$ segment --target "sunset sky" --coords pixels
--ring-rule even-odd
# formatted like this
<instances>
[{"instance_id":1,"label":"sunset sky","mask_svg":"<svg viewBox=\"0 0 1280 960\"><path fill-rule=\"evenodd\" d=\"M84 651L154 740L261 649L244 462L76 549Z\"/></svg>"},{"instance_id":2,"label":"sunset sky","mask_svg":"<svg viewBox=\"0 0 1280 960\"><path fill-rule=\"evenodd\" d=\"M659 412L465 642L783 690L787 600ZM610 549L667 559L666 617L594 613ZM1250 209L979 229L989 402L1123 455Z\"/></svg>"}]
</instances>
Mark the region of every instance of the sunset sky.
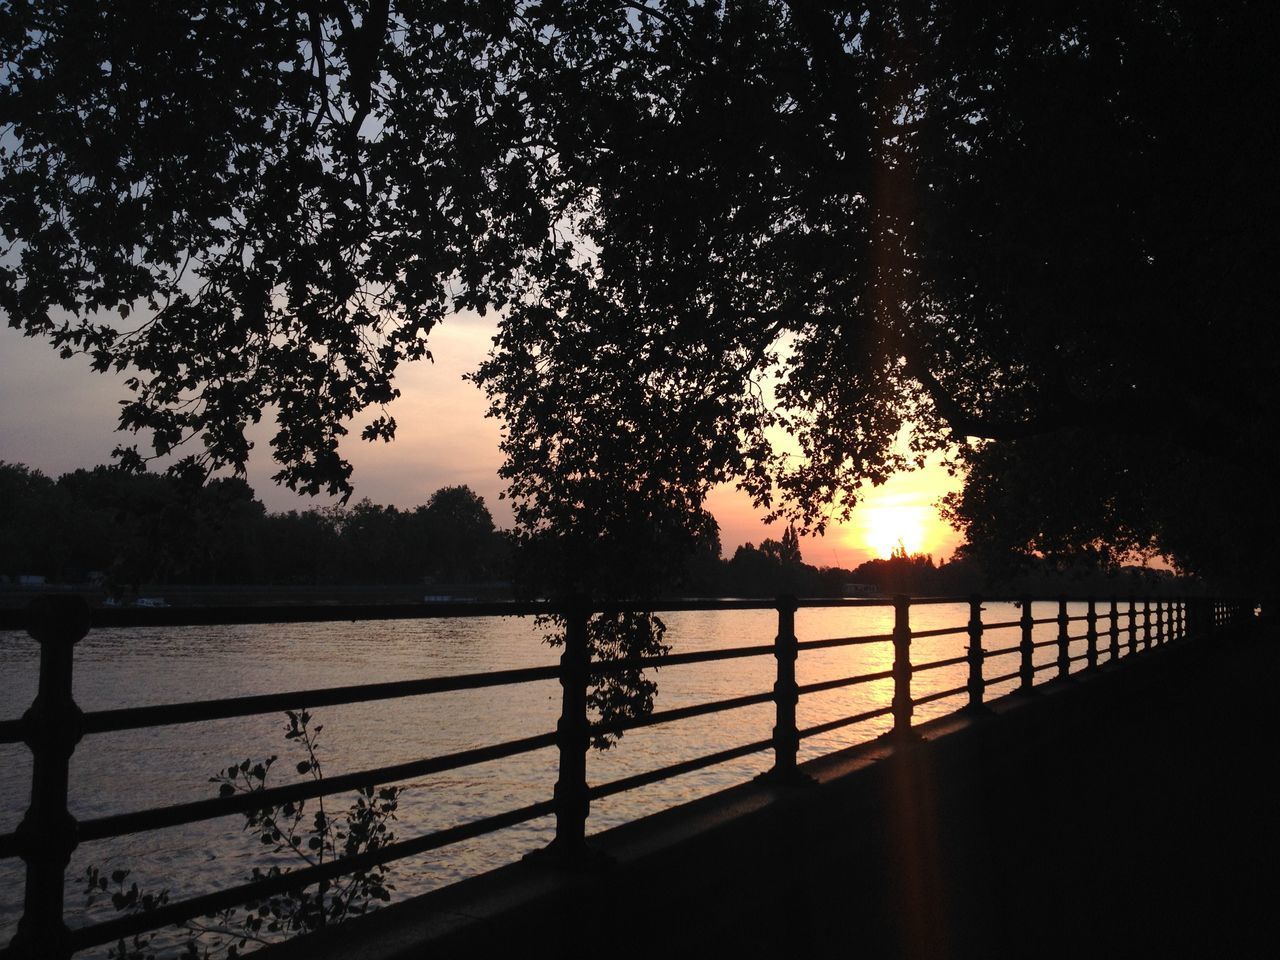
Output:
<instances>
[{"instance_id":1,"label":"sunset sky","mask_svg":"<svg viewBox=\"0 0 1280 960\"><path fill-rule=\"evenodd\" d=\"M476 368L490 347L492 319L456 315L431 334L435 363L420 362L402 368L396 380L403 394L391 409L400 427L394 443L373 445L351 437L343 449L354 465L355 496L404 507L414 507L443 485L467 484L484 497L500 526L510 526L511 513L499 496L503 484L497 476L499 423L484 416L485 401L477 386L462 381L462 375ZM124 375L94 375L83 356L62 361L45 342L24 338L15 330L0 325L0 460L25 463L51 476L80 467L109 462L111 449L128 438L114 431L119 401L125 397ZM886 556L900 538L909 551L931 553L938 561L951 555L960 537L937 516L936 501L959 483L936 464L924 470L897 476L884 486L868 491L849 524L830 527L825 537L802 540L804 558L815 565L852 567L872 557ZM726 557L743 542L781 537L780 526L765 526L745 495L729 486L716 489L708 506L720 524ZM270 482L274 468L269 456L270 423L255 433L257 457L250 461L248 480L270 510L304 509L318 501L298 497Z\"/></svg>"}]
</instances>

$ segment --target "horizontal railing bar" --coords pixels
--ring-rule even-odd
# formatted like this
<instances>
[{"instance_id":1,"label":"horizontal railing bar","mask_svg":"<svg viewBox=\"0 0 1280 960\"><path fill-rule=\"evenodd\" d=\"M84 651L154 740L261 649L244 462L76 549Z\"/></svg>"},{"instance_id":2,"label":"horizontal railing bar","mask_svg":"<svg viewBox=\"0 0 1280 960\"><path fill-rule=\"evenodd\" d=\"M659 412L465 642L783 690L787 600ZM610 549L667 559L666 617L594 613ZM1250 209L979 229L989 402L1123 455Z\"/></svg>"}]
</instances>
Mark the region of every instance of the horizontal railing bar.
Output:
<instances>
[{"instance_id":1,"label":"horizontal railing bar","mask_svg":"<svg viewBox=\"0 0 1280 960\"><path fill-rule=\"evenodd\" d=\"M629 669L646 669L766 655L772 655L775 651L774 645L770 644L663 655L659 656L634 658L607 662L593 661L589 668L591 675L605 675Z\"/></svg>"},{"instance_id":2,"label":"horizontal railing bar","mask_svg":"<svg viewBox=\"0 0 1280 960\"><path fill-rule=\"evenodd\" d=\"M989 658L1017 653L1022 649L1019 645L1012 645L1006 647L989 650L983 653L984 659Z\"/></svg>"},{"instance_id":3,"label":"horizontal railing bar","mask_svg":"<svg viewBox=\"0 0 1280 960\"><path fill-rule=\"evenodd\" d=\"M514 616L522 617L562 613L566 605L541 599L537 601L452 601L392 604L282 604L226 606L125 607L96 607L91 609L91 628L203 626L439 619ZM772 610L776 605L774 598L689 599L670 598L591 605L593 611L624 612L659 612L737 610ZM813 608L884 607L894 604L894 597L799 598L798 606ZM26 607L0 608L0 631L24 631L31 625ZM966 597L909 597L911 605L967 604L972 598ZM1018 603L1027 598L981 597L983 603ZM1032 597L1034 603L1056 602L1058 598ZM1074 597L1068 602L1085 602L1088 597ZM1035 623L1055 622L1056 618L1046 618Z\"/></svg>"},{"instance_id":4,"label":"horizontal railing bar","mask_svg":"<svg viewBox=\"0 0 1280 960\"><path fill-rule=\"evenodd\" d=\"M820 598L797 598L797 605L801 608L843 608L892 606L895 598L888 596L872 597Z\"/></svg>"},{"instance_id":5,"label":"horizontal railing bar","mask_svg":"<svg viewBox=\"0 0 1280 960\"><path fill-rule=\"evenodd\" d=\"M596 603L591 606L592 612L679 612L753 610L776 610L776 598L761 598L685 599L677 598L657 599L650 601L631 601ZM809 605L840 605L840 600L824 598L812 598Z\"/></svg>"},{"instance_id":6,"label":"horizontal railing bar","mask_svg":"<svg viewBox=\"0 0 1280 960\"><path fill-rule=\"evenodd\" d=\"M800 598L798 602L802 606L884 606L893 605L894 597L883 597L849 598ZM984 604L1019 604L1028 599L1035 604L1057 603L1061 598L1057 596L1033 596L1029 598L1021 596L990 596L982 595L977 598ZM968 604L974 599L973 595L917 597L908 595L907 599L914 605L957 604ZM1100 603L1109 602L1110 597L1082 595L1067 597L1067 603L1086 603L1090 598ZM1142 602L1145 598L1139 597L1137 601ZM1156 598L1152 597L1150 601L1155 602Z\"/></svg>"},{"instance_id":7,"label":"horizontal railing bar","mask_svg":"<svg viewBox=\"0 0 1280 960\"><path fill-rule=\"evenodd\" d=\"M798 735L800 739L821 734L836 729L879 717L892 714L892 706L886 706L859 714L827 722L799 730Z\"/></svg>"},{"instance_id":8,"label":"horizontal railing bar","mask_svg":"<svg viewBox=\"0 0 1280 960\"><path fill-rule=\"evenodd\" d=\"M333 861L165 905L147 912L72 929L69 938L69 945L73 952L219 911L283 892L425 852L554 813L555 801L547 800L386 846L354 856Z\"/></svg>"},{"instance_id":9,"label":"horizontal railing bar","mask_svg":"<svg viewBox=\"0 0 1280 960\"><path fill-rule=\"evenodd\" d=\"M91 607L91 629L130 627L262 625L296 623L341 622L550 615L564 612L566 604L543 600L535 601L448 601L417 603L321 604L286 604L152 607ZM764 610L776 609L775 598L687 599L672 598L641 602L593 603L591 612L650 612ZM27 630L31 621L26 608L0 608L0 630ZM875 598L853 601L831 598L809 598L800 602L806 606L892 605L892 598Z\"/></svg>"},{"instance_id":10,"label":"horizontal railing bar","mask_svg":"<svg viewBox=\"0 0 1280 960\"><path fill-rule=\"evenodd\" d=\"M25 738L23 727L25 727L21 718L14 718L8 720L0 721L0 744L19 743L23 742Z\"/></svg>"},{"instance_id":11,"label":"horizontal railing bar","mask_svg":"<svg viewBox=\"0 0 1280 960\"><path fill-rule=\"evenodd\" d=\"M1053 638L1051 639L1035 642L1030 645L1033 649L1037 649L1046 647L1055 646L1059 642L1057 638Z\"/></svg>"},{"instance_id":12,"label":"horizontal railing bar","mask_svg":"<svg viewBox=\"0 0 1280 960\"><path fill-rule=\"evenodd\" d=\"M620 724L597 723L592 725L593 730L599 732L616 732L646 727L773 701L774 693L768 692L702 703L686 707L656 712L645 716L630 719Z\"/></svg>"},{"instance_id":13,"label":"horizontal railing bar","mask_svg":"<svg viewBox=\"0 0 1280 960\"><path fill-rule=\"evenodd\" d=\"M1089 655L1086 653L1082 654L1068 658L1068 663L1075 663L1087 660Z\"/></svg>"},{"instance_id":14,"label":"horizontal railing bar","mask_svg":"<svg viewBox=\"0 0 1280 960\"><path fill-rule=\"evenodd\" d=\"M983 624L984 630L989 631L999 629L1013 628L1021 626L1021 620L1014 620L994 623L990 624Z\"/></svg>"},{"instance_id":15,"label":"horizontal railing bar","mask_svg":"<svg viewBox=\"0 0 1280 960\"><path fill-rule=\"evenodd\" d=\"M84 842L175 826L274 806L285 803L356 790L369 785L381 785L492 761L553 746L557 735L550 733L452 753L430 758L249 792L86 820L78 825L78 838Z\"/></svg>"},{"instance_id":16,"label":"horizontal railing bar","mask_svg":"<svg viewBox=\"0 0 1280 960\"><path fill-rule=\"evenodd\" d=\"M984 684L988 686L1010 681L1020 679L1021 675L1020 670L1009 673L992 678L984 678Z\"/></svg>"},{"instance_id":17,"label":"horizontal railing bar","mask_svg":"<svg viewBox=\"0 0 1280 960\"><path fill-rule=\"evenodd\" d=\"M937 669L959 664L967 663L969 658L965 655L955 657L923 664L911 667L913 674L930 670Z\"/></svg>"},{"instance_id":18,"label":"horizontal railing bar","mask_svg":"<svg viewBox=\"0 0 1280 960\"><path fill-rule=\"evenodd\" d=\"M920 706L934 701L965 694L968 688L963 686L937 692L912 700L912 706Z\"/></svg>"},{"instance_id":19,"label":"horizontal railing bar","mask_svg":"<svg viewBox=\"0 0 1280 960\"><path fill-rule=\"evenodd\" d=\"M1057 616L1051 616L1053 617L1039 618L1031 620L1032 625L1040 625L1057 623Z\"/></svg>"},{"instance_id":20,"label":"horizontal railing bar","mask_svg":"<svg viewBox=\"0 0 1280 960\"><path fill-rule=\"evenodd\" d=\"M1046 670L1057 668L1057 664L1054 660L1040 665L1033 666L1032 673L1037 673Z\"/></svg>"},{"instance_id":21,"label":"horizontal railing bar","mask_svg":"<svg viewBox=\"0 0 1280 960\"><path fill-rule=\"evenodd\" d=\"M802 641L796 643L797 651L810 650L864 644L888 642L892 640L892 634L879 634L859 636Z\"/></svg>"},{"instance_id":22,"label":"horizontal railing bar","mask_svg":"<svg viewBox=\"0 0 1280 960\"><path fill-rule=\"evenodd\" d=\"M559 665L481 673L306 690L223 699L86 712L83 717L85 733L99 733L244 716L287 710L328 706L556 679L559 675Z\"/></svg>"},{"instance_id":23,"label":"horizontal railing bar","mask_svg":"<svg viewBox=\"0 0 1280 960\"><path fill-rule=\"evenodd\" d=\"M893 678L892 670L875 673L824 681L798 686L795 691L800 695L814 693L870 682Z\"/></svg>"},{"instance_id":24,"label":"horizontal railing bar","mask_svg":"<svg viewBox=\"0 0 1280 960\"><path fill-rule=\"evenodd\" d=\"M912 638L913 640L965 633L969 629L967 625L962 626L916 631L912 630Z\"/></svg>"},{"instance_id":25,"label":"horizontal railing bar","mask_svg":"<svg viewBox=\"0 0 1280 960\"><path fill-rule=\"evenodd\" d=\"M765 750L773 745L772 738L724 750L701 757L612 781L589 788L588 793L590 799L598 799L668 779Z\"/></svg>"}]
</instances>

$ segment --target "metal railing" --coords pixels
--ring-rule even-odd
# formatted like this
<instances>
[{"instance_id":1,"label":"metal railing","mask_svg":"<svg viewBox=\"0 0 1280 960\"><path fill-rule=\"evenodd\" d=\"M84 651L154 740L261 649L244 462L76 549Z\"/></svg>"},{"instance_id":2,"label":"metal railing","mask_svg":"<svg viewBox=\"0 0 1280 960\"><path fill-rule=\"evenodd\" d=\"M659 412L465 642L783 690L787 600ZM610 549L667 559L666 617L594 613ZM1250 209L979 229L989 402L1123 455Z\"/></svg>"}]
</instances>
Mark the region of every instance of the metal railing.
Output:
<instances>
[{"instance_id":1,"label":"metal railing","mask_svg":"<svg viewBox=\"0 0 1280 960\"><path fill-rule=\"evenodd\" d=\"M643 605L649 612L776 609L778 627L773 643L595 663L588 648L588 622L598 610L585 602L160 609L95 609L73 596L46 596L24 611L0 610L0 629L25 629L40 645L38 696L22 718L0 721L0 744L24 742L32 751L31 804L16 832L0 835L0 859L21 857L26 866L24 911L4 958L55 958L400 859L553 814L556 833L545 854L560 862L574 862L590 856L585 834L591 801L771 749L774 763L768 775L783 784L805 779L796 762L801 740L847 726L891 716L890 738L907 743L916 735L911 719L917 706L964 695L968 711L983 712L987 687L1017 680L1017 692L1028 693L1044 670L1065 678L1082 661L1090 671L1173 641L1222 633L1254 617L1251 601L1196 598L1153 598L1138 600L1087 601L1087 614L1069 616L1067 599L1016 598L1022 614L1016 621L983 623L983 604L998 598L940 598L672 601ZM551 680L561 682L561 712L556 730L462 751L316 780L78 821L67 810L70 757L84 735L317 707ZM553 746L558 750L557 778L551 798L365 852L164 905L144 912L70 929L64 919L64 872L77 844L195 822L471 766ZM564 619L564 642L558 665L141 707L81 712L72 698L73 647L94 627L226 625L494 616L555 614ZM776 658L773 690L650 713L608 728L612 731L650 726L772 702L776 718L771 737L601 784L588 784L585 762L594 728L588 716L588 691L593 679L624 669L644 669L766 656ZM894 606L893 633L799 641L795 631L795 612L802 607L886 607ZM795 662L804 651L891 642L894 656L891 670L798 685ZM884 706L805 728L797 727L796 708L801 695L892 679L892 699ZM910 615L913 605L966 602L970 616L964 625L912 632ZM968 634L965 655L913 665L912 640ZM914 697L911 684L915 674L964 664L968 667L965 685ZM1019 628L1019 644L984 650L985 632ZM990 677L986 662L1017 655L1018 669ZM1036 642L1034 627L1056 623L1057 637ZM1056 647L1054 662L1034 664L1035 650ZM1055 616L1035 618L1034 607L1048 602L1057 606ZM1069 644L1084 639L1086 653L1071 657ZM1071 634L1072 623L1084 623L1083 634Z\"/></svg>"}]
</instances>

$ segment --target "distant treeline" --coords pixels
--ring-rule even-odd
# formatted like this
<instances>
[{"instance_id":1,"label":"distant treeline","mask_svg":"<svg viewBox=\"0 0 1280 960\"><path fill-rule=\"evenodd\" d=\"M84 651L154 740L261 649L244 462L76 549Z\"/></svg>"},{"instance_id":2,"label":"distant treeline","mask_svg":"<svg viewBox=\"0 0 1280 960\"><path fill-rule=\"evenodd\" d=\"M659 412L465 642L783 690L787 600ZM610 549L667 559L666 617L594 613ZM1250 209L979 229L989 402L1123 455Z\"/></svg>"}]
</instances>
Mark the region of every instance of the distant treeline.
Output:
<instances>
[{"instance_id":1,"label":"distant treeline","mask_svg":"<svg viewBox=\"0 0 1280 960\"><path fill-rule=\"evenodd\" d=\"M352 506L270 513L241 478L220 478L199 484L160 474L125 472L108 466L76 470L53 480L23 465L0 463L0 575L35 575L62 582L81 582L102 574L109 586L136 590L140 584L401 584L431 581L462 583L505 578L512 548L509 535L497 529L483 499L466 486L441 487L422 505L407 511L362 500Z\"/></svg>"},{"instance_id":2,"label":"distant treeline","mask_svg":"<svg viewBox=\"0 0 1280 960\"><path fill-rule=\"evenodd\" d=\"M107 590L134 593L144 584L241 584L245 585L414 584L462 584L519 579L518 538L496 527L484 500L467 486L440 487L424 504L408 510L361 500L353 505L269 513L248 484L237 478L189 481L162 474L132 473L104 466L74 471L53 479L25 466L0 462L0 574L12 580L35 575L53 582L82 583L100 575ZM839 596L862 590L882 594L961 595L976 591L1118 595L1173 587L1173 578L1164 572L1136 568L1063 570L1031 565L993 575L989 566L964 557L937 565L931 556L900 553L849 569L805 564L795 530L787 527L780 538L740 546L725 560L714 521L709 533L676 580L658 592L691 596Z\"/></svg>"},{"instance_id":3,"label":"distant treeline","mask_svg":"<svg viewBox=\"0 0 1280 960\"><path fill-rule=\"evenodd\" d=\"M1167 571L1140 567L1103 568L1093 565L1064 568L1020 557L997 563L983 562L962 554L938 565L930 555L895 551L891 557L872 559L852 569L814 566L803 562L795 532L789 527L780 540L766 539L758 546L748 543L738 548L731 559L713 564L708 557L691 565L690 592L707 596L768 596L781 593L815 597L855 595L863 590L878 595L963 596L977 592L993 595L1052 597L1056 595L1108 597L1167 592L1190 588Z\"/></svg>"}]
</instances>

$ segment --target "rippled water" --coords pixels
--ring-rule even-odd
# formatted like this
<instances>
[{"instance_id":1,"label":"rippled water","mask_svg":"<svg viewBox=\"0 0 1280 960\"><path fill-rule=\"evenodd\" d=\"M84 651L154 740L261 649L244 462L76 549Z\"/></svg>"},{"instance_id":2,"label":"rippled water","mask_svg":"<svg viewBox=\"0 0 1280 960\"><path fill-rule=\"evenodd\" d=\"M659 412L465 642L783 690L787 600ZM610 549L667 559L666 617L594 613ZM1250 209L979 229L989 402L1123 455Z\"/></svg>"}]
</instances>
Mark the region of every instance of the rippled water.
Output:
<instances>
[{"instance_id":1,"label":"rippled water","mask_svg":"<svg viewBox=\"0 0 1280 960\"><path fill-rule=\"evenodd\" d=\"M87 710L553 664L557 653L541 643L531 618L479 618L370 623L98 630L77 646L74 689L77 702ZM70 812L81 819L214 796L210 776L234 762L276 754L296 760L283 737L284 717L278 714L88 736L78 747L71 764ZM328 775L421 758L553 730L559 710L559 686L546 682L316 709ZM74 926L110 916L110 906L84 907L83 876L88 865L127 869L145 889L167 888L173 900L244 882L254 864L263 864L263 849L238 816L83 845L76 850L67 873L68 922ZM400 840L549 798L556 778L555 751L545 750L405 782L395 832ZM627 732L616 748L589 756L588 781L599 783L769 737L774 717L771 703ZM395 864L396 897L416 894L514 860L549 841L554 822L548 817ZM772 764L769 751L592 803L588 830L595 832L751 778ZM658 674L657 710L771 690L775 674L772 656L664 668ZM768 610L665 613L674 653L769 642L777 631L776 614ZM0 718L17 716L29 705L36 687L37 645L23 634L0 632ZM893 650L888 642L802 652L796 667L800 684L889 669ZM796 633L803 640L890 633L893 608L801 608ZM802 728L888 704L892 682L884 680L801 697L797 721ZM30 755L22 745L0 745L0 834L15 829L29 800ZM873 738L888 729L888 716L802 741L801 761ZM7 942L22 906L22 864L0 860L0 943ZM912 607L913 630L963 626L969 613L963 603ZM963 685L968 668L961 664L917 674L912 683L915 697ZM968 639L962 634L914 641L914 664L962 655ZM959 709L965 698L959 695L917 707L916 722ZM987 623L1016 620L1021 612L1011 605L992 603L983 615ZM986 650L1017 644L1017 628L987 631ZM1017 670L1015 654L987 662L989 678ZM292 762L273 769L275 784L295 777ZM1037 625L1036 640L1056 637L1055 624ZM1054 647L1037 649L1036 664L1055 661ZM1036 605L1036 617L1053 616L1054 604ZM1011 681L989 689L993 697L1013 689ZM1072 655L1085 652L1082 639L1072 643ZM1071 634L1083 634L1084 623L1072 623ZM1084 604L1071 604L1071 615L1083 614Z\"/></svg>"}]
</instances>

